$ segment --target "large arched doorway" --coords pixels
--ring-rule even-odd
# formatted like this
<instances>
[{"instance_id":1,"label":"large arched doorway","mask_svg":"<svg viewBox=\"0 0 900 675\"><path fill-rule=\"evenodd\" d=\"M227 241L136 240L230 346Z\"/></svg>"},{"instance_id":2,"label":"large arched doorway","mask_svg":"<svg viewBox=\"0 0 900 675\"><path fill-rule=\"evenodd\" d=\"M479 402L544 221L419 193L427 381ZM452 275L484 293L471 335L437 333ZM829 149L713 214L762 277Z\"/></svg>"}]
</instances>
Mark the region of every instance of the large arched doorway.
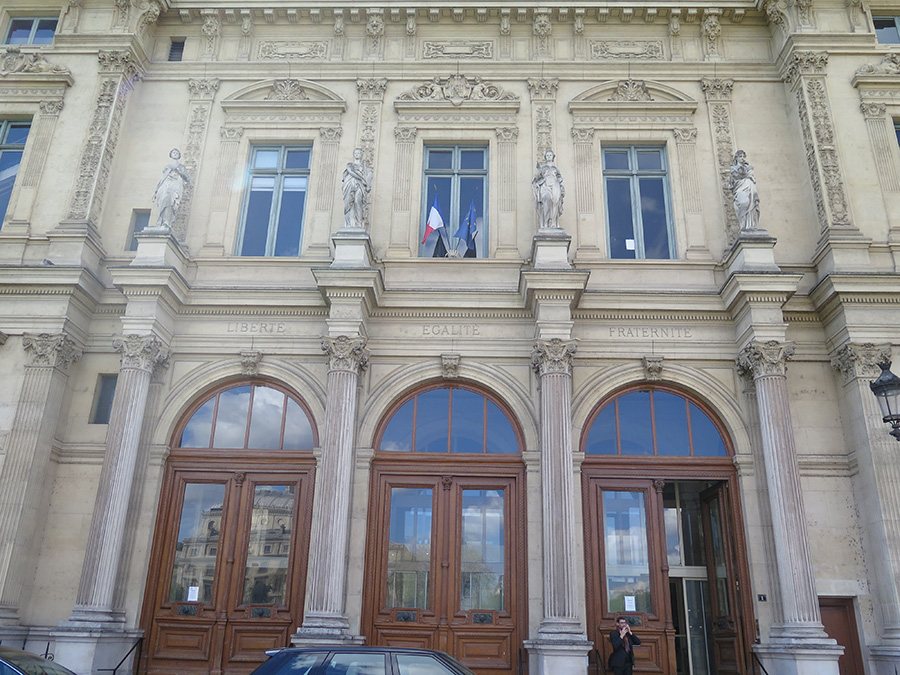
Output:
<instances>
[{"instance_id":1,"label":"large arched doorway","mask_svg":"<svg viewBox=\"0 0 900 675\"><path fill-rule=\"evenodd\" d=\"M189 410L176 429L166 465L143 610L142 623L147 639L143 660L146 673L245 674L265 660L264 650L288 645L290 632L302 617L312 494L313 449L318 443L310 414L298 396L275 384L261 381L229 385L204 396Z\"/></svg>"},{"instance_id":2,"label":"large arched doorway","mask_svg":"<svg viewBox=\"0 0 900 675\"><path fill-rule=\"evenodd\" d=\"M602 401L590 416L581 441L586 458L582 467L589 636L597 645L603 665L611 649L609 637L618 616L626 616L643 643L635 652L642 669L674 675L704 675L746 673L753 632L746 551L732 446L723 426L708 407L676 388L643 385L622 390Z\"/></svg>"},{"instance_id":3,"label":"large arched doorway","mask_svg":"<svg viewBox=\"0 0 900 675\"><path fill-rule=\"evenodd\" d=\"M369 542L366 569L363 630L369 643L396 646L428 647L447 651L480 673L512 674L518 668L520 641L526 618L524 467L521 458L521 433L504 405L488 393L463 385L448 386L441 384L418 389L399 401L384 418L376 437L371 487Z\"/></svg>"}]
</instances>

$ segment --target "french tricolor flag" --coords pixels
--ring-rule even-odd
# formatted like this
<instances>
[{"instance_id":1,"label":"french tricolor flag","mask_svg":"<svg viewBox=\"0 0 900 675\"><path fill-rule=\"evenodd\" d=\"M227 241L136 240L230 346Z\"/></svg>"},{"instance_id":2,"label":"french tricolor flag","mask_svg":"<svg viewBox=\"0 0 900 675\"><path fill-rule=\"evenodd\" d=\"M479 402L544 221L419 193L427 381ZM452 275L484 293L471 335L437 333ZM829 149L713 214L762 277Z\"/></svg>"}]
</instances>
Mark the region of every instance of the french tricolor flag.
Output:
<instances>
[{"instance_id":1,"label":"french tricolor flag","mask_svg":"<svg viewBox=\"0 0 900 675\"><path fill-rule=\"evenodd\" d=\"M440 212L437 192L436 191L433 204L430 210L426 224L423 238L421 243L423 244L433 232L444 227L444 221Z\"/></svg>"}]
</instances>

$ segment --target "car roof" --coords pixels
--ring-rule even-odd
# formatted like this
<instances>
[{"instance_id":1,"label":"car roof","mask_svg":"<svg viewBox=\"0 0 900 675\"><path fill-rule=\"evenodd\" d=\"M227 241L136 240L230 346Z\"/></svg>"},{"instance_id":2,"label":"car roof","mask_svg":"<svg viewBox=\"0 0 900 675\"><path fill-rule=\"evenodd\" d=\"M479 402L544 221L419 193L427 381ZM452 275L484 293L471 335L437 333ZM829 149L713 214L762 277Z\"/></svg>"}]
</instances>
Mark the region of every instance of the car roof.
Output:
<instances>
[{"instance_id":1,"label":"car roof","mask_svg":"<svg viewBox=\"0 0 900 675\"><path fill-rule=\"evenodd\" d=\"M15 668L27 674L32 673L39 672L57 675L75 675L72 671L54 662L36 654L18 649L0 645L0 658Z\"/></svg>"}]
</instances>

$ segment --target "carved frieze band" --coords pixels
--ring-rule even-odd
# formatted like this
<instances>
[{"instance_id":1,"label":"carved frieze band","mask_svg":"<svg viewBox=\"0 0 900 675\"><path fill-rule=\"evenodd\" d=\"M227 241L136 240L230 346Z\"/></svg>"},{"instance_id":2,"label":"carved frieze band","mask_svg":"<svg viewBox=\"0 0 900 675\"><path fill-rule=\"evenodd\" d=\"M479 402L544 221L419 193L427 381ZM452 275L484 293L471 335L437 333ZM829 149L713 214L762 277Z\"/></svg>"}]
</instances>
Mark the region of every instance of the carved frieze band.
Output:
<instances>
[{"instance_id":1,"label":"carved frieze band","mask_svg":"<svg viewBox=\"0 0 900 675\"><path fill-rule=\"evenodd\" d=\"M787 362L794 353L794 344L790 342L781 342L772 340L767 342L757 341L752 341L740 352L736 359L737 368L742 375L756 379L767 376L785 376L787 368Z\"/></svg>"},{"instance_id":2,"label":"carved frieze band","mask_svg":"<svg viewBox=\"0 0 900 675\"><path fill-rule=\"evenodd\" d=\"M565 341L559 338L554 338L550 340L537 340L533 346L532 357L532 367L537 374L541 376L552 374L571 374L573 356L577 349L577 343L573 341Z\"/></svg>"},{"instance_id":3,"label":"carved frieze band","mask_svg":"<svg viewBox=\"0 0 900 675\"><path fill-rule=\"evenodd\" d=\"M286 61L297 60L326 60L328 55L328 43L324 41L276 41L268 40L259 42L257 50L257 58L263 60L282 60Z\"/></svg>"},{"instance_id":4,"label":"carved frieze band","mask_svg":"<svg viewBox=\"0 0 900 675\"><path fill-rule=\"evenodd\" d=\"M25 333L23 337L22 344L29 358L26 367L49 367L56 368L67 375L70 365L82 356L82 351L66 333L52 334L31 334Z\"/></svg>"},{"instance_id":5,"label":"carved frieze band","mask_svg":"<svg viewBox=\"0 0 900 675\"><path fill-rule=\"evenodd\" d=\"M878 377L880 373L879 363L891 360L892 348L890 344L858 343L846 343L837 350L831 361L832 368L841 372L845 384L857 378L873 379Z\"/></svg>"},{"instance_id":6,"label":"carved frieze band","mask_svg":"<svg viewBox=\"0 0 900 675\"><path fill-rule=\"evenodd\" d=\"M358 374L366 368L368 363L369 353L365 348L366 340L360 337L354 338L342 335L335 338L324 336L321 343L323 351L329 359L329 371L341 370L348 371Z\"/></svg>"},{"instance_id":7,"label":"carved frieze band","mask_svg":"<svg viewBox=\"0 0 900 675\"><path fill-rule=\"evenodd\" d=\"M592 59L603 60L628 59L649 60L662 60L666 57L662 40L605 40L601 41L590 41L590 55Z\"/></svg>"},{"instance_id":8,"label":"carved frieze band","mask_svg":"<svg viewBox=\"0 0 900 675\"><path fill-rule=\"evenodd\" d=\"M506 91L498 85L485 81L479 77L470 77L460 74L443 77L436 77L400 95L397 100L401 102L448 102L454 105L460 105L464 102L490 102L516 101L520 100L515 94Z\"/></svg>"},{"instance_id":9,"label":"carved frieze band","mask_svg":"<svg viewBox=\"0 0 900 675\"><path fill-rule=\"evenodd\" d=\"M734 153L734 134L731 110L731 100L734 80L719 78L703 78L701 84L707 100L714 145L716 149L716 154L722 203L728 238L731 242L738 234L740 227L732 204L733 196L730 186L730 170Z\"/></svg>"},{"instance_id":10,"label":"carved frieze band","mask_svg":"<svg viewBox=\"0 0 900 675\"><path fill-rule=\"evenodd\" d=\"M169 358L169 352L167 347L161 339L154 335L145 335L131 334L114 338L112 344L114 349L121 353L121 368L145 370L151 373L157 368L166 366Z\"/></svg>"}]
</instances>

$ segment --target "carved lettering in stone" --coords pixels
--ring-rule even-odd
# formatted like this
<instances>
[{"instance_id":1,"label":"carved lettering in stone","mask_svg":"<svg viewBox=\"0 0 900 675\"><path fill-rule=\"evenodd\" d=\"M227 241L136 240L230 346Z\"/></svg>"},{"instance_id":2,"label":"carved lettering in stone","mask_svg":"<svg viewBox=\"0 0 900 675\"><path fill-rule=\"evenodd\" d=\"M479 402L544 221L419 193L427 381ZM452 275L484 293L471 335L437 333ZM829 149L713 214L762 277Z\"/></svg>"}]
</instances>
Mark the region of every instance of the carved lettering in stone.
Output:
<instances>
[{"instance_id":1,"label":"carved lettering in stone","mask_svg":"<svg viewBox=\"0 0 900 675\"><path fill-rule=\"evenodd\" d=\"M614 94L607 100L612 101L652 101L654 100L647 91L645 82L632 79L628 79L620 81Z\"/></svg>"},{"instance_id":2,"label":"carved lettering in stone","mask_svg":"<svg viewBox=\"0 0 900 675\"><path fill-rule=\"evenodd\" d=\"M652 355L642 357L642 364L644 371L645 379L653 381L660 380L663 367L664 356Z\"/></svg>"},{"instance_id":3,"label":"carved lettering in stone","mask_svg":"<svg viewBox=\"0 0 900 675\"><path fill-rule=\"evenodd\" d=\"M555 100L559 84L559 78L528 78L527 83L532 100Z\"/></svg>"},{"instance_id":4,"label":"carved lettering in stone","mask_svg":"<svg viewBox=\"0 0 900 675\"><path fill-rule=\"evenodd\" d=\"M460 354L441 354L441 363L442 377L445 379L457 379L460 360Z\"/></svg>"},{"instance_id":5,"label":"carved lettering in stone","mask_svg":"<svg viewBox=\"0 0 900 675\"><path fill-rule=\"evenodd\" d=\"M557 373L571 374L573 356L577 348L577 343L573 341L567 341L557 338L549 340L537 340L534 345L532 353L532 369L541 376Z\"/></svg>"},{"instance_id":6,"label":"carved lettering in stone","mask_svg":"<svg viewBox=\"0 0 900 675\"><path fill-rule=\"evenodd\" d=\"M212 100L214 97L220 85L220 80L217 78L192 78L188 80L188 86L191 97L197 99Z\"/></svg>"},{"instance_id":7,"label":"carved lettering in stone","mask_svg":"<svg viewBox=\"0 0 900 675\"><path fill-rule=\"evenodd\" d=\"M327 58L327 43L323 41L260 41L256 56L260 59L273 60L319 60Z\"/></svg>"},{"instance_id":8,"label":"carved lettering in stone","mask_svg":"<svg viewBox=\"0 0 900 675\"><path fill-rule=\"evenodd\" d=\"M591 59L626 59L659 60L666 58L662 41L654 40L614 40L610 41L590 41Z\"/></svg>"},{"instance_id":9,"label":"carved lettering in stone","mask_svg":"<svg viewBox=\"0 0 900 675\"><path fill-rule=\"evenodd\" d=\"M322 337L322 350L329 359L329 370L343 370L358 373L365 369L368 363L369 353L365 348L366 340L360 337L354 338L342 335L336 338Z\"/></svg>"},{"instance_id":10,"label":"carved lettering in stone","mask_svg":"<svg viewBox=\"0 0 900 675\"><path fill-rule=\"evenodd\" d=\"M113 338L113 348L122 354L121 359L121 368L139 369L152 372L158 367L166 367L169 357L169 352L162 340L154 335L142 335L133 334Z\"/></svg>"},{"instance_id":11,"label":"carved lettering in stone","mask_svg":"<svg viewBox=\"0 0 900 675\"><path fill-rule=\"evenodd\" d=\"M879 363L891 360L892 349L890 344L876 345L872 343L846 343L839 348L831 362L832 367L841 372L845 383L849 382L856 378L877 378L880 373Z\"/></svg>"},{"instance_id":12,"label":"carved lettering in stone","mask_svg":"<svg viewBox=\"0 0 900 675\"><path fill-rule=\"evenodd\" d=\"M358 79L356 82L359 99L369 101L382 101L383 99L387 84L386 78L367 78L365 79Z\"/></svg>"},{"instance_id":13,"label":"carved lettering in stone","mask_svg":"<svg viewBox=\"0 0 900 675\"><path fill-rule=\"evenodd\" d=\"M404 101L446 101L458 106L467 101L519 101L518 97L496 85L486 82L479 77L467 77L463 75L452 75L447 77L437 77L402 94L397 100Z\"/></svg>"},{"instance_id":14,"label":"carved lettering in stone","mask_svg":"<svg viewBox=\"0 0 900 675\"><path fill-rule=\"evenodd\" d=\"M631 326L610 326L608 329L609 338L628 339L634 338L641 339L692 339L694 336L692 329L687 327L653 327Z\"/></svg>"},{"instance_id":15,"label":"carved lettering in stone","mask_svg":"<svg viewBox=\"0 0 900 675\"><path fill-rule=\"evenodd\" d=\"M481 335L481 327L477 325L467 324L454 324L448 325L426 324L422 326L422 336L449 336L453 337L460 336L468 337Z\"/></svg>"},{"instance_id":16,"label":"carved lettering in stone","mask_svg":"<svg viewBox=\"0 0 900 675\"><path fill-rule=\"evenodd\" d=\"M269 94L267 95L265 100L288 101L309 100L309 97L297 79L280 79L275 81Z\"/></svg>"},{"instance_id":17,"label":"carved lettering in stone","mask_svg":"<svg viewBox=\"0 0 900 675\"><path fill-rule=\"evenodd\" d=\"M466 41L447 41L445 42L424 42L422 57L426 59L446 58L457 59L493 59L493 43L489 41L470 42Z\"/></svg>"},{"instance_id":18,"label":"carved lettering in stone","mask_svg":"<svg viewBox=\"0 0 900 675\"><path fill-rule=\"evenodd\" d=\"M262 357L262 353L255 350L246 350L240 352L241 360L241 371L243 375L252 377L258 375L259 367Z\"/></svg>"},{"instance_id":19,"label":"carved lettering in stone","mask_svg":"<svg viewBox=\"0 0 900 675\"><path fill-rule=\"evenodd\" d=\"M30 334L26 333L23 337L22 345L29 357L28 367L54 367L64 373L68 373L69 366L81 357L82 352L71 338L64 333L54 334Z\"/></svg>"},{"instance_id":20,"label":"carved lettering in stone","mask_svg":"<svg viewBox=\"0 0 900 675\"><path fill-rule=\"evenodd\" d=\"M767 376L785 376L787 368L787 361L792 357L794 350L794 344L790 342L782 342L771 340L766 342L752 341L741 351L736 359L736 364L741 374L756 379Z\"/></svg>"}]
</instances>

